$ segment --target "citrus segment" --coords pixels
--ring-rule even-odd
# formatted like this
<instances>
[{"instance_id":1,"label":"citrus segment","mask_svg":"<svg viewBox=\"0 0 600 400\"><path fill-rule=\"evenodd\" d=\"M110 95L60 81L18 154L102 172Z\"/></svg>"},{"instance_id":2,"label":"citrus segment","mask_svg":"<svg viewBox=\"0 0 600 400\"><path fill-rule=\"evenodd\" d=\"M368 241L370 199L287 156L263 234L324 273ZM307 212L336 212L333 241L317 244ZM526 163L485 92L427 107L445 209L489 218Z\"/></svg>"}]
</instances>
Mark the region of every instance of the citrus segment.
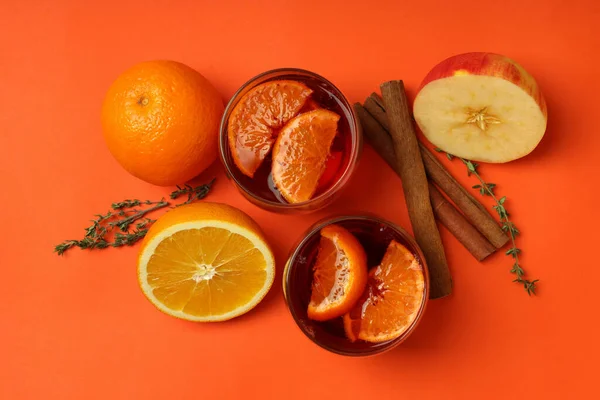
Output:
<instances>
[{"instance_id":1,"label":"citrus segment","mask_svg":"<svg viewBox=\"0 0 600 400\"><path fill-rule=\"evenodd\" d=\"M331 145L337 133L337 126L340 116L334 112L323 109L320 109L301 114L289 121L279 134L273 150L272 174L275 185L285 199L291 203L300 203L311 199L316 191L319 181L324 172Z\"/></svg>"},{"instance_id":2,"label":"citrus segment","mask_svg":"<svg viewBox=\"0 0 600 400\"><path fill-rule=\"evenodd\" d=\"M424 300L424 276L422 266L412 253L404 246L392 239L380 265L372 269L369 273L368 283L363 295L349 313L344 316L344 326L347 337L353 341L359 339L369 342L377 343L395 339L404 333L412 324L419 313Z\"/></svg>"},{"instance_id":3,"label":"citrus segment","mask_svg":"<svg viewBox=\"0 0 600 400\"><path fill-rule=\"evenodd\" d=\"M362 294L367 281L367 274L366 255L362 246L354 236L343 227L332 224L322 229L317 259L313 268L313 277L311 297L307 314L310 319L322 321L342 316L349 311Z\"/></svg>"},{"instance_id":4,"label":"citrus segment","mask_svg":"<svg viewBox=\"0 0 600 400\"><path fill-rule=\"evenodd\" d=\"M281 81L270 81L257 86L243 96L232 112L228 122L228 140L230 149L234 162L243 174L252 177L270 151L275 139L275 135L280 128L300 112L312 92L309 88L300 82L280 80Z\"/></svg>"},{"instance_id":5,"label":"citrus segment","mask_svg":"<svg viewBox=\"0 0 600 400\"><path fill-rule=\"evenodd\" d=\"M274 278L274 258L257 224L241 211L223 204L209 203L199 203L179 207L163 215L148 232L141 250L138 263L138 279L144 295L160 310L172 316L195 321L217 321L229 319L247 312L260 302L271 286Z\"/></svg>"}]
</instances>

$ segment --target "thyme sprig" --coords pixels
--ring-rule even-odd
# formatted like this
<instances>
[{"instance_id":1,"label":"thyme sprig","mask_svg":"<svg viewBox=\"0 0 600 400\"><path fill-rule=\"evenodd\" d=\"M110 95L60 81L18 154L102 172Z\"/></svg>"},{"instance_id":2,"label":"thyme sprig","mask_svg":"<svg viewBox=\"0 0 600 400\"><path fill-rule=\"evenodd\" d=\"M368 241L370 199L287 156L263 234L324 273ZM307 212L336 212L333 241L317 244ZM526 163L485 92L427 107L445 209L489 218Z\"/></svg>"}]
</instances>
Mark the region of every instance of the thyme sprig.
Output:
<instances>
[{"instance_id":1,"label":"thyme sprig","mask_svg":"<svg viewBox=\"0 0 600 400\"><path fill-rule=\"evenodd\" d=\"M187 195L187 200L175 205L164 199L157 201L133 199L128 199L111 204L111 208L106 214L95 214L96 219L91 220L91 225L86 228L84 237L80 240L67 240L55 246L54 250L58 255L62 255L67 251L76 247L83 249L103 249L109 247L115 247L130 246L136 243L144 237L155 220L147 217L148 214L169 206L176 207L202 199L207 196L215 180L215 178L208 183L194 187L187 185L179 187L169 195L172 201L183 195Z\"/></svg>"},{"instance_id":2,"label":"thyme sprig","mask_svg":"<svg viewBox=\"0 0 600 400\"><path fill-rule=\"evenodd\" d=\"M507 232L511 240L511 247L504 253L508 256L512 257L514 263L510 272L516 276L513 282L523 285L528 295L536 294L536 284L540 279L529 280L525 278L526 274L521 265L519 259L519 254L523 251L516 246L516 237L521 233L510 219L508 211L506 210L505 203L508 197L504 196L499 199L494 192L497 184L485 182L478 171L478 164L469 160L455 156L449 153L445 153L448 159L451 161L457 158L466 166L467 170L468 176L475 176L479 183L471 188L476 189L483 196L490 196L496 204L492 207L499 216L503 231ZM438 152L444 152L440 148L434 148Z\"/></svg>"},{"instance_id":3,"label":"thyme sprig","mask_svg":"<svg viewBox=\"0 0 600 400\"><path fill-rule=\"evenodd\" d=\"M177 189L170 194L170 198L174 200L180 197L180 196L187 195L187 200L183 203L176 205L178 206L190 203L203 198L207 195L215 180L214 178L207 184L194 187L187 184L182 187L177 184Z\"/></svg>"}]
</instances>

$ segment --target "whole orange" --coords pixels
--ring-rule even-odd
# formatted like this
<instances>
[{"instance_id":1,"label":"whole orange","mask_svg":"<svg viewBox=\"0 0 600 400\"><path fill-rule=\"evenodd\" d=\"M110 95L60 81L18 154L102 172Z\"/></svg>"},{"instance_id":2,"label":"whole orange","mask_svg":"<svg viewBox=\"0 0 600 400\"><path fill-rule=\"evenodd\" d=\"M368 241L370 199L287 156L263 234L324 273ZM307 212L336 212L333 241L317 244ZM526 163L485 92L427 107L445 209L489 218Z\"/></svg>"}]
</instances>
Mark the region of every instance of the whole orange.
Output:
<instances>
[{"instance_id":1,"label":"whole orange","mask_svg":"<svg viewBox=\"0 0 600 400\"><path fill-rule=\"evenodd\" d=\"M217 90L198 72L182 63L171 61L151 61L137 64L118 77L108 90L102 107L102 125L105 140L111 153L122 166L133 175L154 185L167 186L183 183L199 174L217 158L219 125L224 109L223 102Z\"/></svg>"}]
</instances>

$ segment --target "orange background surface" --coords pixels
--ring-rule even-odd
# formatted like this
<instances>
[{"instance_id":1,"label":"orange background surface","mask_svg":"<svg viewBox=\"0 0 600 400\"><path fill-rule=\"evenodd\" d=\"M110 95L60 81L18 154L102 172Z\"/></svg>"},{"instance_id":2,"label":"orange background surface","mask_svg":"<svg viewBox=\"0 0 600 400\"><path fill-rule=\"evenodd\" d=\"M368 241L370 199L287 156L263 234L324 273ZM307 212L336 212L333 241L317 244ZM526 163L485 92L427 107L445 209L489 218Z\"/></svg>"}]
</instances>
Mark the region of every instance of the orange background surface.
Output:
<instances>
[{"instance_id":1,"label":"orange background surface","mask_svg":"<svg viewBox=\"0 0 600 400\"><path fill-rule=\"evenodd\" d=\"M221 399L262 398L317 399L382 398L459 399L470 398L590 398L597 383L598 337L598 183L600 140L598 121L600 7L596 1L377 1L276 1L102 2L102 7L80 2L23 0L0 4L0 146L1 206L0 399ZM374 358L350 359L330 354L311 343L296 327L285 306L280 282L283 263L292 245L313 222L325 216L345 212L373 212L410 229L400 181L367 145L357 174L343 196L332 207L308 216L276 216L253 206L237 193L218 162L198 180L218 179L209 199L235 205L257 219L276 251L278 280L265 300L251 313L226 323L195 324L168 317L155 310L138 289L135 269L138 247L89 252L74 250L62 258L52 252L55 243L81 236L92 214L106 211L111 202L127 198L158 199L172 189L155 187L129 176L112 158L102 141L99 110L107 88L120 72L137 62L150 59L174 59L194 67L214 83L226 101L243 82L261 71L284 66L307 68L330 78L353 101L361 101L384 80L403 79L412 99L420 81L434 64L450 55L470 51L493 51L516 59L537 78L549 106L549 126L545 139L530 157L505 165L481 165L481 173L509 198L506 204L521 232L522 264L531 277L539 278L539 296L528 298L523 289L510 281L511 259L498 253L480 265L444 228L442 234L455 284L453 296L430 303L421 325L403 346ZM444 162L467 187L475 183L461 164Z\"/></svg>"}]
</instances>

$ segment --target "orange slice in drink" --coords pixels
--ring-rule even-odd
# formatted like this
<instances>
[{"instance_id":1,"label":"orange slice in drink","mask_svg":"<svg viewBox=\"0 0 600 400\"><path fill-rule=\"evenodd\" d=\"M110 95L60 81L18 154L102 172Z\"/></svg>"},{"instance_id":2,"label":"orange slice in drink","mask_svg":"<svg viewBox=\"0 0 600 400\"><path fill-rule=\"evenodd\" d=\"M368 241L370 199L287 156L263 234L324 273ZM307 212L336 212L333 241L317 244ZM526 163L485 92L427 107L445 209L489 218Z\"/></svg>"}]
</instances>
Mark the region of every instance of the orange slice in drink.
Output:
<instances>
[{"instance_id":1,"label":"orange slice in drink","mask_svg":"<svg viewBox=\"0 0 600 400\"><path fill-rule=\"evenodd\" d=\"M321 230L321 237L316 261L313 270L312 292L307 314L310 319L323 321L339 317L350 311L365 289L367 278L366 254L362 246L352 234L341 226L331 224Z\"/></svg>"},{"instance_id":2,"label":"orange slice in drink","mask_svg":"<svg viewBox=\"0 0 600 400\"><path fill-rule=\"evenodd\" d=\"M299 203L312 199L325 169L332 142L336 135L338 122L341 117L334 112L323 109L319 109L301 114L289 121L280 132L273 150L272 176L275 185L285 199L290 203Z\"/></svg>"},{"instance_id":3,"label":"orange slice in drink","mask_svg":"<svg viewBox=\"0 0 600 400\"><path fill-rule=\"evenodd\" d=\"M310 88L299 82L293 81L280 80L271 81L258 85L243 96L232 112L228 122L228 140L230 149L234 162L243 174L252 177L270 151L275 139L276 132L300 112L312 92Z\"/></svg>"},{"instance_id":4,"label":"orange slice in drink","mask_svg":"<svg viewBox=\"0 0 600 400\"><path fill-rule=\"evenodd\" d=\"M404 333L412 324L419 313L424 300L424 279L423 268L413 254L403 245L393 240L389 245L380 265L370 270L367 287L363 295L350 312L344 316L344 326L347 337L352 341L359 339L369 342L376 343L395 339Z\"/></svg>"}]
</instances>

